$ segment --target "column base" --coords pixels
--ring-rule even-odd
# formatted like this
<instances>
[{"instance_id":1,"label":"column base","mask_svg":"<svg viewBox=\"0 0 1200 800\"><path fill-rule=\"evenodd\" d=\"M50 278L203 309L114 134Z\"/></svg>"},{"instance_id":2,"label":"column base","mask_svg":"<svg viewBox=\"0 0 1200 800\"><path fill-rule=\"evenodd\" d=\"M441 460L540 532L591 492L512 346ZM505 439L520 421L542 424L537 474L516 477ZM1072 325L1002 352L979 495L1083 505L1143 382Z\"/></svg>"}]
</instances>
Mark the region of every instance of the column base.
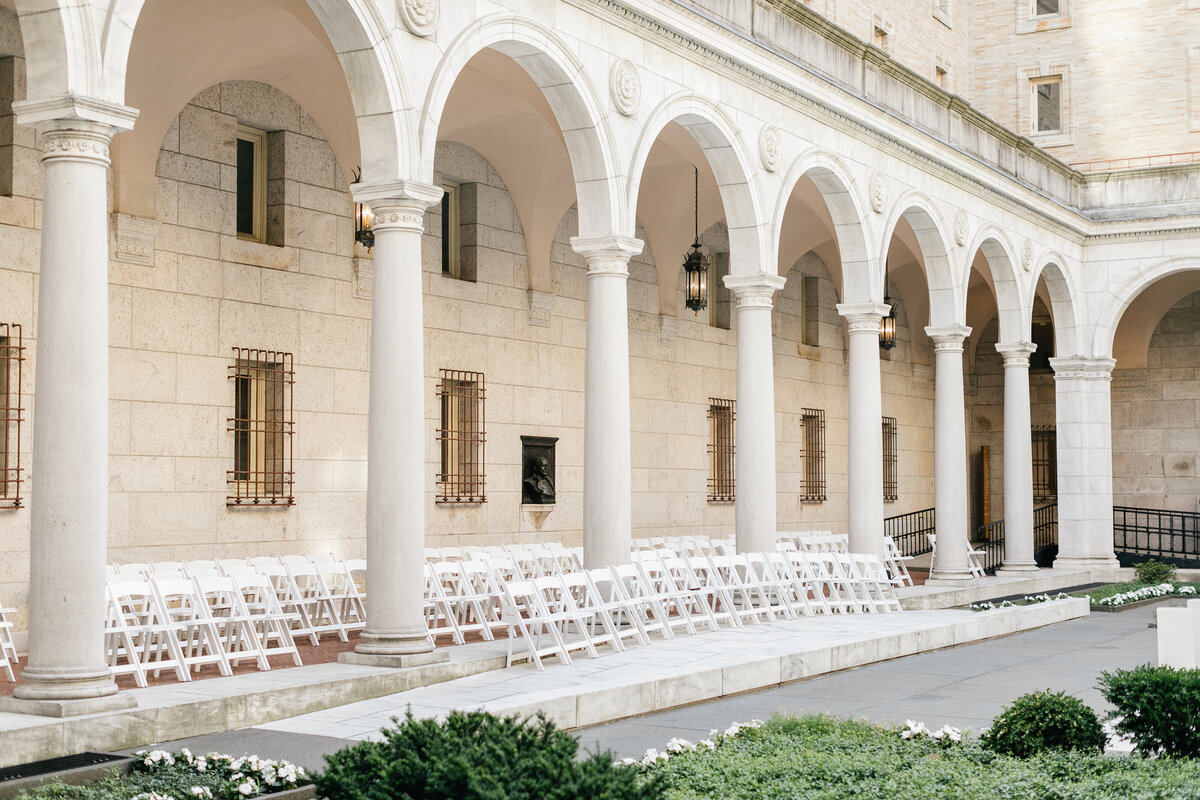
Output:
<instances>
[{"instance_id":1,"label":"column base","mask_svg":"<svg viewBox=\"0 0 1200 800\"><path fill-rule=\"evenodd\" d=\"M1121 568L1120 562L1113 556L1060 556L1055 559L1053 569L1072 570L1115 570Z\"/></svg>"},{"instance_id":2,"label":"column base","mask_svg":"<svg viewBox=\"0 0 1200 800\"><path fill-rule=\"evenodd\" d=\"M425 653L403 654L377 654L354 652L341 653L338 658L339 663L374 667L397 668L409 668L449 662L449 650L443 649Z\"/></svg>"},{"instance_id":3,"label":"column base","mask_svg":"<svg viewBox=\"0 0 1200 800\"><path fill-rule=\"evenodd\" d=\"M996 572L997 577L1009 576L1018 577L1027 577L1032 574L1038 572L1039 568L1036 562L1004 562Z\"/></svg>"},{"instance_id":4,"label":"column base","mask_svg":"<svg viewBox=\"0 0 1200 800\"><path fill-rule=\"evenodd\" d=\"M60 718L78 716L123 710L137 707L136 698L124 693L117 693L101 697L74 699L30 699L14 697L0 697L0 712Z\"/></svg>"},{"instance_id":5,"label":"column base","mask_svg":"<svg viewBox=\"0 0 1200 800\"><path fill-rule=\"evenodd\" d=\"M972 574L969 569L965 570L934 570L923 585L939 587L960 587L972 585L978 580Z\"/></svg>"}]
</instances>

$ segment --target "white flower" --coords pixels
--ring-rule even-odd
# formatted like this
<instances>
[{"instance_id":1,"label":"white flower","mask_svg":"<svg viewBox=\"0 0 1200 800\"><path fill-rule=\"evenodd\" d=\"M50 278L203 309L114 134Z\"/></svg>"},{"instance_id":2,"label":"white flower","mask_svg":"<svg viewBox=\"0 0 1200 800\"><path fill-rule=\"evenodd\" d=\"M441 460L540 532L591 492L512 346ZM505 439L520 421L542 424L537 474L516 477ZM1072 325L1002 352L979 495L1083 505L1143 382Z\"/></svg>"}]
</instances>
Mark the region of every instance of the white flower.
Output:
<instances>
[{"instance_id":1,"label":"white flower","mask_svg":"<svg viewBox=\"0 0 1200 800\"><path fill-rule=\"evenodd\" d=\"M237 785L237 791L244 796L248 796L255 793L257 789L257 787L253 780L248 779Z\"/></svg>"},{"instance_id":2,"label":"white flower","mask_svg":"<svg viewBox=\"0 0 1200 800\"><path fill-rule=\"evenodd\" d=\"M724 735L731 737L735 736L740 732L740 727L736 722L724 731Z\"/></svg>"},{"instance_id":3,"label":"white flower","mask_svg":"<svg viewBox=\"0 0 1200 800\"><path fill-rule=\"evenodd\" d=\"M201 786L197 785L190 788L190 793L195 797L204 800L210 800L213 798L213 794L210 788L206 786Z\"/></svg>"},{"instance_id":4,"label":"white flower","mask_svg":"<svg viewBox=\"0 0 1200 800\"><path fill-rule=\"evenodd\" d=\"M277 773L276 769L267 763L260 771L262 781L266 784L272 784L276 781Z\"/></svg>"},{"instance_id":5,"label":"white flower","mask_svg":"<svg viewBox=\"0 0 1200 800\"><path fill-rule=\"evenodd\" d=\"M229 764L229 768L234 771L239 771L246 761L245 757L232 760Z\"/></svg>"},{"instance_id":6,"label":"white flower","mask_svg":"<svg viewBox=\"0 0 1200 800\"><path fill-rule=\"evenodd\" d=\"M208 760L204 757L196 757L193 767L199 772L205 772L208 767Z\"/></svg>"},{"instance_id":7,"label":"white flower","mask_svg":"<svg viewBox=\"0 0 1200 800\"><path fill-rule=\"evenodd\" d=\"M688 750L695 749L695 744L685 739L679 738L677 737L670 740L665 748L670 752L675 753L680 753Z\"/></svg>"},{"instance_id":8,"label":"white flower","mask_svg":"<svg viewBox=\"0 0 1200 800\"><path fill-rule=\"evenodd\" d=\"M961 731L949 725L945 725L937 732L954 742L961 742L964 738Z\"/></svg>"},{"instance_id":9,"label":"white flower","mask_svg":"<svg viewBox=\"0 0 1200 800\"><path fill-rule=\"evenodd\" d=\"M639 762L635 759L626 757L614 762L614 766L636 766Z\"/></svg>"},{"instance_id":10,"label":"white flower","mask_svg":"<svg viewBox=\"0 0 1200 800\"><path fill-rule=\"evenodd\" d=\"M697 742L698 746L705 747L709 749L715 749L717 745L713 740L709 739L704 739Z\"/></svg>"}]
</instances>

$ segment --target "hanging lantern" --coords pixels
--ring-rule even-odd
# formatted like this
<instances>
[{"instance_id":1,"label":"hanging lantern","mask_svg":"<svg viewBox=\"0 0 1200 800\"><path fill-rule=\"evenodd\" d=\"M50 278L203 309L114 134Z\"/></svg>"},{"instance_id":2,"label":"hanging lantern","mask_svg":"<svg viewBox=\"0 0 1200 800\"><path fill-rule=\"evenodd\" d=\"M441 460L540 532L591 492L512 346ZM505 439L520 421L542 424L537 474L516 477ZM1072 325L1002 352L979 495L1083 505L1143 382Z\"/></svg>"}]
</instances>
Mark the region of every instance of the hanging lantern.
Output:
<instances>
[{"instance_id":1,"label":"hanging lantern","mask_svg":"<svg viewBox=\"0 0 1200 800\"><path fill-rule=\"evenodd\" d=\"M885 296L884 302L891 307L887 315L881 318L879 334L879 345L881 350L888 351L892 350L895 346L896 342L896 318L895 301L891 298Z\"/></svg>"},{"instance_id":2,"label":"hanging lantern","mask_svg":"<svg viewBox=\"0 0 1200 800\"><path fill-rule=\"evenodd\" d=\"M685 277L685 304L687 309L692 310L698 315L699 311L705 309L708 303L708 287L707 282L709 263L709 257L701 249L698 232L698 168L695 168L694 181L694 218L695 236L691 251L686 254L684 263Z\"/></svg>"},{"instance_id":3,"label":"hanging lantern","mask_svg":"<svg viewBox=\"0 0 1200 800\"><path fill-rule=\"evenodd\" d=\"M373 247L374 243L373 220L373 213L368 205L361 203L355 203L354 211L355 217L355 241L363 245L369 252ZM354 183L359 183L361 179L361 171L356 169L353 179Z\"/></svg>"}]
</instances>

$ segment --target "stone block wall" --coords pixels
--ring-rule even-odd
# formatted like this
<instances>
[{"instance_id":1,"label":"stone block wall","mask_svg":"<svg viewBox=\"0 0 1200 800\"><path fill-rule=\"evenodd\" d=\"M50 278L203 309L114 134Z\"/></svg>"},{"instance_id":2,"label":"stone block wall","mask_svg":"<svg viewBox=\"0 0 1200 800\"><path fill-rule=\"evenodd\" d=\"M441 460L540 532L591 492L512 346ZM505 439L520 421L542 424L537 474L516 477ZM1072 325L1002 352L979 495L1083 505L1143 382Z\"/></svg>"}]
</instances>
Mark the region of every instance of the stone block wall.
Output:
<instances>
[{"instance_id":1,"label":"stone block wall","mask_svg":"<svg viewBox=\"0 0 1200 800\"><path fill-rule=\"evenodd\" d=\"M1112 415L1114 504L1119 505L1197 512L1200 499L1200 479L1197 472L1197 455L1200 451L1200 321L1200 293L1193 293L1176 303L1160 321L1150 341L1146 368L1122 369L1119 361L1112 378Z\"/></svg>"},{"instance_id":2,"label":"stone block wall","mask_svg":"<svg viewBox=\"0 0 1200 800\"><path fill-rule=\"evenodd\" d=\"M972 68L970 88L961 92L975 106L1002 125L1024 136L1031 133L1028 113L1022 113L1022 104L1029 102L1028 78L1017 75L1020 69L1048 75L1066 68L1064 109L1069 125L1063 144L1051 147L1050 153L1069 163L1092 160L1200 150L1200 112L1200 86L1193 76L1200 63L1194 47L1200 35L1200 7L1183 0L1152 0L1134 5L1120 0L1062 0L1066 12L1062 18L1038 23L1029 22L1029 0L975 0L969 4Z\"/></svg>"}]
</instances>

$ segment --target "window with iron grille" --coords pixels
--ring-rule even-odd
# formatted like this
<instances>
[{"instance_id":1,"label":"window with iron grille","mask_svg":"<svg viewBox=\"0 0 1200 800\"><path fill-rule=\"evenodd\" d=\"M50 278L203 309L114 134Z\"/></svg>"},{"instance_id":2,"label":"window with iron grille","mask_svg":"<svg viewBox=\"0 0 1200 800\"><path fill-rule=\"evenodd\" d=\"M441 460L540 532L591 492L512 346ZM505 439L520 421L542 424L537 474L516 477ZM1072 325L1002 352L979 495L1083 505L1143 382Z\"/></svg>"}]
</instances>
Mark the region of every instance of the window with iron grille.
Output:
<instances>
[{"instance_id":1,"label":"window with iron grille","mask_svg":"<svg viewBox=\"0 0 1200 800\"><path fill-rule=\"evenodd\" d=\"M16 324L0 324L0 509L22 508L20 456L21 445L22 401L21 391L24 350L21 326Z\"/></svg>"},{"instance_id":2,"label":"window with iron grille","mask_svg":"<svg viewBox=\"0 0 1200 800\"><path fill-rule=\"evenodd\" d=\"M1057 497L1057 464L1056 431L1054 426L1034 426L1031 432L1032 442L1033 491L1035 500L1051 500Z\"/></svg>"},{"instance_id":3,"label":"window with iron grille","mask_svg":"<svg viewBox=\"0 0 1200 800\"><path fill-rule=\"evenodd\" d=\"M437 503L486 503L485 474L485 386L483 373L441 369L438 390L441 408L441 420L437 435L441 452L441 469L438 475Z\"/></svg>"},{"instance_id":4,"label":"window with iron grille","mask_svg":"<svg viewBox=\"0 0 1200 800\"><path fill-rule=\"evenodd\" d=\"M709 398L708 416L710 427L710 434L708 450L710 457L710 472L708 484L708 502L726 502L735 500L735 442L734 437L735 401L727 399Z\"/></svg>"},{"instance_id":5,"label":"window with iron grille","mask_svg":"<svg viewBox=\"0 0 1200 800\"><path fill-rule=\"evenodd\" d=\"M294 506L293 440L295 429L293 413L293 391L294 380L293 357L290 353L235 347L229 376L234 385L234 416L228 420L228 430L234 434L234 468L227 473L228 491L227 506Z\"/></svg>"},{"instance_id":6,"label":"window with iron grille","mask_svg":"<svg viewBox=\"0 0 1200 800\"><path fill-rule=\"evenodd\" d=\"M802 502L822 502L826 500L825 449L825 418L824 411L819 409L803 408L802 413L802 477L801 498Z\"/></svg>"},{"instance_id":7,"label":"window with iron grille","mask_svg":"<svg viewBox=\"0 0 1200 800\"><path fill-rule=\"evenodd\" d=\"M882 420L883 456L883 499L887 502L898 500L898 432L896 418L884 416Z\"/></svg>"}]
</instances>

